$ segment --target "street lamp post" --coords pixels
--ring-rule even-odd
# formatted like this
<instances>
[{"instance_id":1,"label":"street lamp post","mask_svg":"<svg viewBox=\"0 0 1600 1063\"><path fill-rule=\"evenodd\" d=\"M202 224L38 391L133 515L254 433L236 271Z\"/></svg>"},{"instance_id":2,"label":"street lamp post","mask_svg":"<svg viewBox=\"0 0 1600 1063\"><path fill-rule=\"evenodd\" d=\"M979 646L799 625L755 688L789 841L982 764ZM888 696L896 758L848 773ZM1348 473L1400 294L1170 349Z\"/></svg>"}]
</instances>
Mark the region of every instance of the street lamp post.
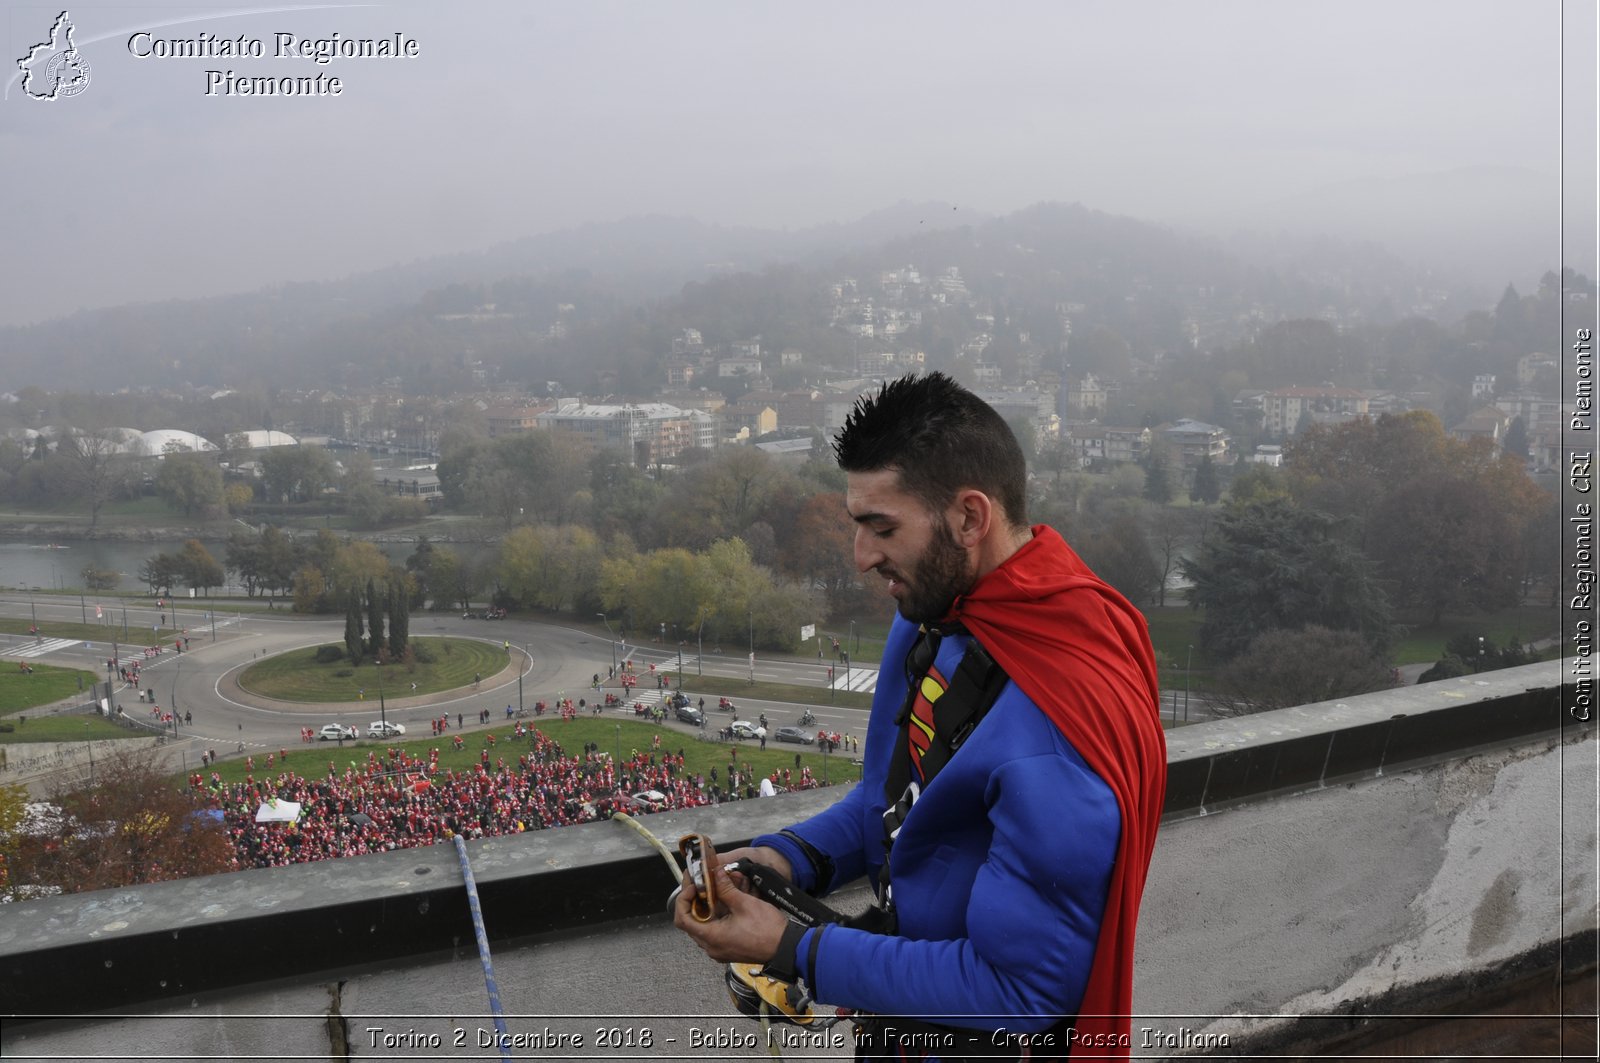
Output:
<instances>
[{"instance_id":1,"label":"street lamp post","mask_svg":"<svg viewBox=\"0 0 1600 1063\"><path fill-rule=\"evenodd\" d=\"M750 640L749 657L749 684L754 685L754 667L755 659L753 639L753 605L749 610L749 636Z\"/></svg>"},{"instance_id":2,"label":"street lamp post","mask_svg":"<svg viewBox=\"0 0 1600 1063\"><path fill-rule=\"evenodd\" d=\"M704 616L702 615L700 622L697 628L697 642L698 646L697 661L697 675L703 675L703 659L704 655L703 646L703 634Z\"/></svg>"},{"instance_id":3,"label":"street lamp post","mask_svg":"<svg viewBox=\"0 0 1600 1063\"><path fill-rule=\"evenodd\" d=\"M381 728L385 733L385 737L387 737L386 718L386 709L382 678L382 661L380 660L375 662L376 672L380 702L380 722L383 726Z\"/></svg>"},{"instance_id":4,"label":"street lamp post","mask_svg":"<svg viewBox=\"0 0 1600 1063\"><path fill-rule=\"evenodd\" d=\"M1185 670L1184 711L1184 719L1186 723L1188 719L1189 696L1190 686L1190 668L1192 661L1192 645L1188 645L1187 652Z\"/></svg>"}]
</instances>

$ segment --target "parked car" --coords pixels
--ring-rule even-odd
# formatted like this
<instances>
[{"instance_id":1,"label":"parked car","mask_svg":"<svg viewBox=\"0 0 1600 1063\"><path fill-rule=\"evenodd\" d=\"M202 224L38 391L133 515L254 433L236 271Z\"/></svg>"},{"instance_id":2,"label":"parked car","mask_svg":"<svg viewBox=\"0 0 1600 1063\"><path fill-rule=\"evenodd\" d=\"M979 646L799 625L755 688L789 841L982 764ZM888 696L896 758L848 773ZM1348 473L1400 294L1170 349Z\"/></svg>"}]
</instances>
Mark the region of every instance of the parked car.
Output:
<instances>
[{"instance_id":1,"label":"parked car","mask_svg":"<svg viewBox=\"0 0 1600 1063\"><path fill-rule=\"evenodd\" d=\"M658 811L663 810L667 807L668 799L664 793L656 790L647 790L631 795L630 800L636 807L649 811Z\"/></svg>"},{"instance_id":2,"label":"parked car","mask_svg":"<svg viewBox=\"0 0 1600 1063\"><path fill-rule=\"evenodd\" d=\"M778 727L774 735L775 742L791 742L810 745L815 742L815 735L799 727L793 726Z\"/></svg>"},{"instance_id":3,"label":"parked car","mask_svg":"<svg viewBox=\"0 0 1600 1063\"><path fill-rule=\"evenodd\" d=\"M758 738L765 735L765 730L756 723L751 721L742 721L736 720L730 724L730 729L734 735L740 738Z\"/></svg>"},{"instance_id":4,"label":"parked car","mask_svg":"<svg viewBox=\"0 0 1600 1063\"><path fill-rule=\"evenodd\" d=\"M346 739L353 740L359 736L356 728L334 723L323 726L318 733L319 740L337 741Z\"/></svg>"},{"instance_id":5,"label":"parked car","mask_svg":"<svg viewBox=\"0 0 1600 1063\"><path fill-rule=\"evenodd\" d=\"M674 714L678 720L695 725L701 724L703 719L701 711L696 707L690 704L683 704L674 706Z\"/></svg>"},{"instance_id":6,"label":"parked car","mask_svg":"<svg viewBox=\"0 0 1600 1063\"><path fill-rule=\"evenodd\" d=\"M380 738L404 735L406 731L404 726L395 722L379 721L371 721L368 726L366 734L370 738Z\"/></svg>"}]
</instances>

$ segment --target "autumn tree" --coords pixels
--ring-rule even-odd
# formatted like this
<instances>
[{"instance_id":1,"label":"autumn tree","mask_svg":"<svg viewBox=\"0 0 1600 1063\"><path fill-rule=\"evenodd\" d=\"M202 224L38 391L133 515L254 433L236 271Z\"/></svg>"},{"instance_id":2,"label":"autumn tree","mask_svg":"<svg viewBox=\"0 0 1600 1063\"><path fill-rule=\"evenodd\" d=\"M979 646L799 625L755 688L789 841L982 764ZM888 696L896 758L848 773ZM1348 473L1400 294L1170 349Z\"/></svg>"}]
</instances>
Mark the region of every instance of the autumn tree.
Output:
<instances>
[{"instance_id":1,"label":"autumn tree","mask_svg":"<svg viewBox=\"0 0 1600 1063\"><path fill-rule=\"evenodd\" d=\"M275 502L303 502L319 498L325 490L335 483L337 475L333 459L325 449L319 446L302 445L294 447L274 447L263 452L261 457L263 490L266 497Z\"/></svg>"},{"instance_id":2,"label":"autumn tree","mask_svg":"<svg viewBox=\"0 0 1600 1063\"><path fill-rule=\"evenodd\" d=\"M1228 660L1244 652L1261 633L1277 629L1295 629L1312 624L1358 632L1374 653L1385 653L1392 638L1390 601L1378 580L1374 565L1339 535L1334 519L1278 496L1230 509L1217 519L1195 556L1181 563L1181 569L1194 585L1189 595L1190 605L1206 611L1200 630L1201 644L1214 659Z\"/></svg>"},{"instance_id":3,"label":"autumn tree","mask_svg":"<svg viewBox=\"0 0 1600 1063\"><path fill-rule=\"evenodd\" d=\"M327 605L329 588L327 578L321 569L312 564L303 564L294 573L292 579L292 593L293 607L296 612L321 612Z\"/></svg>"},{"instance_id":4,"label":"autumn tree","mask_svg":"<svg viewBox=\"0 0 1600 1063\"><path fill-rule=\"evenodd\" d=\"M223 481L221 472L211 458L192 452L168 454L162 461L155 485L158 494L187 518L198 513L202 514L221 506L223 497Z\"/></svg>"},{"instance_id":5,"label":"autumn tree","mask_svg":"<svg viewBox=\"0 0 1600 1063\"><path fill-rule=\"evenodd\" d=\"M26 819L29 796L26 787L20 784L0 784L0 902L26 899L32 891L18 888L16 877L17 862L25 840L22 828Z\"/></svg>"},{"instance_id":6,"label":"autumn tree","mask_svg":"<svg viewBox=\"0 0 1600 1063\"><path fill-rule=\"evenodd\" d=\"M12 889L53 887L68 893L115 888L229 871L234 854L220 820L210 813L207 801L193 791L176 787L149 751L121 750L96 760L92 782L56 791L51 800L61 809L49 836L27 835L19 843L12 868Z\"/></svg>"},{"instance_id":7,"label":"autumn tree","mask_svg":"<svg viewBox=\"0 0 1600 1063\"><path fill-rule=\"evenodd\" d=\"M80 578L85 589L92 591L107 591L115 589L121 581L121 575L115 570L98 568L91 563L80 569Z\"/></svg>"},{"instance_id":8,"label":"autumn tree","mask_svg":"<svg viewBox=\"0 0 1600 1063\"><path fill-rule=\"evenodd\" d=\"M590 527L604 539L620 531L636 533L648 527L666 493L662 485L632 465L627 456L614 448L604 448L595 453L589 463Z\"/></svg>"},{"instance_id":9,"label":"autumn tree","mask_svg":"<svg viewBox=\"0 0 1600 1063\"><path fill-rule=\"evenodd\" d=\"M703 630L706 638L741 645L752 636L757 648L792 650L798 643L799 627L820 616L820 598L812 590L780 583L769 570L752 562L747 545L740 538L721 539L699 554L675 546L645 553L613 555L602 564L600 607L607 612L627 615L634 626L658 632L665 623L669 637L675 624L680 638L686 639Z\"/></svg>"},{"instance_id":10,"label":"autumn tree","mask_svg":"<svg viewBox=\"0 0 1600 1063\"><path fill-rule=\"evenodd\" d=\"M1462 441L1449 436L1431 412L1415 411L1332 426L1316 426L1286 448L1286 466L1294 496L1306 505L1351 520L1357 546L1377 563L1400 605L1426 614L1436 625L1446 612L1500 608L1518 601L1525 573L1529 526L1547 513L1546 496L1528 476L1523 462L1510 455L1496 455L1488 440Z\"/></svg>"},{"instance_id":11,"label":"autumn tree","mask_svg":"<svg viewBox=\"0 0 1600 1063\"><path fill-rule=\"evenodd\" d=\"M225 581L225 569L199 540L189 538L177 558L177 565L184 583L206 595L214 587L221 586Z\"/></svg>"},{"instance_id":12,"label":"autumn tree","mask_svg":"<svg viewBox=\"0 0 1600 1063\"><path fill-rule=\"evenodd\" d=\"M381 525L389 515L391 498L378 484L376 471L371 455L364 450L359 450L346 457L339 479L339 490L345 509L357 527L372 528Z\"/></svg>"},{"instance_id":13,"label":"autumn tree","mask_svg":"<svg viewBox=\"0 0 1600 1063\"><path fill-rule=\"evenodd\" d=\"M1115 588L1136 605L1143 605L1155 600L1160 592L1163 575L1162 568L1151 549L1142 523L1137 516L1129 513L1115 519L1101 529L1076 538L1073 545L1081 557L1097 575Z\"/></svg>"},{"instance_id":14,"label":"autumn tree","mask_svg":"<svg viewBox=\"0 0 1600 1063\"><path fill-rule=\"evenodd\" d=\"M413 608L422 607L426 602L430 594L429 577L434 558L435 545L424 535L419 537L416 547L404 562L404 566L410 577L411 598L410 603Z\"/></svg>"},{"instance_id":15,"label":"autumn tree","mask_svg":"<svg viewBox=\"0 0 1600 1063\"><path fill-rule=\"evenodd\" d=\"M779 562L783 572L805 585L820 589L828 599L830 615L838 615L854 602L858 576L853 563L853 528L846 516L844 495L840 492L824 491L812 495L802 503L788 535L781 542Z\"/></svg>"},{"instance_id":16,"label":"autumn tree","mask_svg":"<svg viewBox=\"0 0 1600 1063\"><path fill-rule=\"evenodd\" d=\"M503 593L521 605L555 611L567 609L584 612L598 600L603 550L596 536L587 528L571 525L557 527L524 525L515 528L502 539L495 575Z\"/></svg>"},{"instance_id":17,"label":"autumn tree","mask_svg":"<svg viewBox=\"0 0 1600 1063\"><path fill-rule=\"evenodd\" d=\"M160 553L145 560L140 566L139 577L148 587L152 595L165 596L170 595L172 586L182 577L182 569L176 557L165 553Z\"/></svg>"}]
</instances>

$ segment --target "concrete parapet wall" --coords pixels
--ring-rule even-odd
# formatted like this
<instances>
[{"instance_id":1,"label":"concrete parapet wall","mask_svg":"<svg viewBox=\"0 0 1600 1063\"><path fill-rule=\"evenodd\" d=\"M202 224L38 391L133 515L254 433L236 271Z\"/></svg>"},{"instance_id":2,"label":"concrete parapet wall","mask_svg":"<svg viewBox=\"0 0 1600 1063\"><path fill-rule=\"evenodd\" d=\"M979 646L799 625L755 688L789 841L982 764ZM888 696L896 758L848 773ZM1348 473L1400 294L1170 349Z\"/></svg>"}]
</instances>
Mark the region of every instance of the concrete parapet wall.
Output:
<instances>
[{"instance_id":1,"label":"concrete parapet wall","mask_svg":"<svg viewBox=\"0 0 1600 1063\"><path fill-rule=\"evenodd\" d=\"M1184 727L1168 733L1169 778L1165 812L1168 817L1208 812L1271 795L1308 791L1505 745L1536 735L1556 733L1575 722L1562 714L1562 662L1553 661Z\"/></svg>"}]
</instances>

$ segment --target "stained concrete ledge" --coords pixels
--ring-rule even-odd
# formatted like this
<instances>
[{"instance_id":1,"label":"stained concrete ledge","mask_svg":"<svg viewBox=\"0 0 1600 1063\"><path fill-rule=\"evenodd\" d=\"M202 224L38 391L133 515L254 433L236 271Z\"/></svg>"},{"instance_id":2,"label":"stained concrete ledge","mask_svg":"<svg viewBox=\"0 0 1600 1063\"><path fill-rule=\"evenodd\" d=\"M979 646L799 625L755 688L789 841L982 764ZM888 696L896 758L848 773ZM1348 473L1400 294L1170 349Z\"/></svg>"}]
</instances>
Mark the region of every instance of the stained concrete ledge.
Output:
<instances>
[{"instance_id":1,"label":"stained concrete ledge","mask_svg":"<svg viewBox=\"0 0 1600 1063\"><path fill-rule=\"evenodd\" d=\"M1166 815L1204 814L1241 802L1316 789L1496 747L1536 735L1556 733L1577 723L1563 712L1561 661L1552 661L1201 724L1169 731Z\"/></svg>"},{"instance_id":2,"label":"stained concrete ledge","mask_svg":"<svg viewBox=\"0 0 1600 1063\"><path fill-rule=\"evenodd\" d=\"M1139 1055L1234 1054L1245 1044L1300 1044L1329 1022L1492 992L1528 977L1559 978L1594 951L1596 735L1558 719L1559 664L1488 674L1480 685L1409 688L1326 705L1188 727L1169 736L1174 770L1246 780L1175 804L1161 832L1141 918L1135 1004L1150 1043ZM0 976L10 1014L65 1017L5 1026L0 1049L8 1058L104 1056L108 1047L138 1045L140 1055L179 1056L227 1043L230 1053L338 1059L451 1053L371 1044L370 1027L440 1034L486 1026L483 983L453 847L438 847L0 907ZM662 909L671 882L659 855L622 824L600 823L468 844L512 1028L594 1029L593 1017L625 1015L656 1030L737 1028L713 969L667 922ZM643 819L667 841L695 829L728 846L826 807L841 791L818 791ZM1362 739L1358 771L1311 776L1300 767L1315 757L1283 754L1300 742L1321 743L1326 760L1346 729L1381 728L1398 716L1430 721L1400 746ZM765 1048L737 1047L732 1055L765 1055ZM638 1057L674 1054L661 1043Z\"/></svg>"}]
</instances>

